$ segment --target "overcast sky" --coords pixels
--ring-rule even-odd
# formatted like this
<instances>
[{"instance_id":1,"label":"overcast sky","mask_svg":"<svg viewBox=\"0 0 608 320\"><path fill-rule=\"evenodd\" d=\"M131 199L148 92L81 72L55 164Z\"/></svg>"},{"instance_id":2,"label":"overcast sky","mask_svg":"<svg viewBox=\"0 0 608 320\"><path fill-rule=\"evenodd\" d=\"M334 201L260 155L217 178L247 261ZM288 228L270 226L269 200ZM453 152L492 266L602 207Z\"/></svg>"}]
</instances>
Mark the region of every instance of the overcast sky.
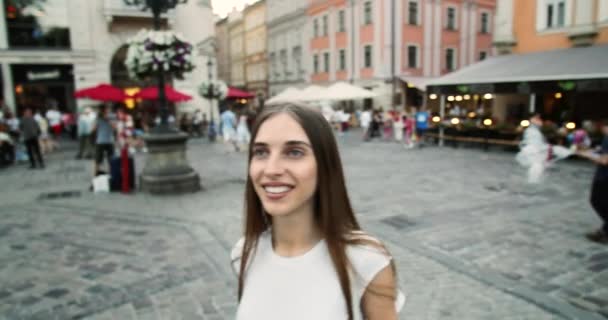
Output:
<instances>
[{"instance_id":1,"label":"overcast sky","mask_svg":"<svg viewBox=\"0 0 608 320\"><path fill-rule=\"evenodd\" d=\"M212 0L213 12L223 18L231 11L234 6L239 10L243 8L246 3L249 4L256 2L256 0Z\"/></svg>"}]
</instances>

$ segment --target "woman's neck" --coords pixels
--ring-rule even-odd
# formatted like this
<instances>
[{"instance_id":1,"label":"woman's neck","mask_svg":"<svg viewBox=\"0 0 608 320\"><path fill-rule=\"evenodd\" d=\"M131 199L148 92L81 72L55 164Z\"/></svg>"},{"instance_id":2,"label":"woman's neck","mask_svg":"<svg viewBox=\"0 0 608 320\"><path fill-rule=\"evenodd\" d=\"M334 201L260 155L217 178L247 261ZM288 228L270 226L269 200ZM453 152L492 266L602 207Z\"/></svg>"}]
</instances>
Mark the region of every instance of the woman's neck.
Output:
<instances>
[{"instance_id":1,"label":"woman's neck","mask_svg":"<svg viewBox=\"0 0 608 320\"><path fill-rule=\"evenodd\" d=\"M296 256L306 252L312 248L322 237L320 232L314 221L313 214L303 212L299 214L292 214L280 217L273 217L272 228L273 247L278 254L284 256Z\"/></svg>"}]
</instances>

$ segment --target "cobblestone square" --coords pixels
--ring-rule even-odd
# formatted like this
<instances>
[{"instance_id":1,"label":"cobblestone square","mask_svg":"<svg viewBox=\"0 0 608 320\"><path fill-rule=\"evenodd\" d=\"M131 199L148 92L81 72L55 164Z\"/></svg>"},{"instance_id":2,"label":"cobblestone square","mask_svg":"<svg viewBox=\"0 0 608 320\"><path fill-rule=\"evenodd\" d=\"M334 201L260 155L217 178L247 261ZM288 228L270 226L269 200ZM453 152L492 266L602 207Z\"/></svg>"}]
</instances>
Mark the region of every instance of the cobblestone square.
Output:
<instances>
[{"instance_id":1,"label":"cobblestone square","mask_svg":"<svg viewBox=\"0 0 608 320\"><path fill-rule=\"evenodd\" d=\"M359 141L357 131L339 138L350 195L360 221L368 232L385 240L396 260L400 285L407 294L406 304L400 315L400 319L608 319L608 247L588 242L582 235L598 226L599 221L587 201L594 167L582 161L567 160L551 168L543 184L531 187L525 183L524 171L516 165L512 152L430 147L410 151L394 143ZM246 165L245 153L231 153L229 147L196 139L189 143L189 160L201 176L204 191L188 195L155 197L145 194L95 194L88 191L92 165L89 161L74 160L74 146L67 144L62 151L48 156L46 170L29 170L23 165L1 170L0 217L0 319L233 319L236 309L236 279L229 267L229 250L240 235ZM137 154L137 170L142 170L144 154Z\"/></svg>"}]
</instances>

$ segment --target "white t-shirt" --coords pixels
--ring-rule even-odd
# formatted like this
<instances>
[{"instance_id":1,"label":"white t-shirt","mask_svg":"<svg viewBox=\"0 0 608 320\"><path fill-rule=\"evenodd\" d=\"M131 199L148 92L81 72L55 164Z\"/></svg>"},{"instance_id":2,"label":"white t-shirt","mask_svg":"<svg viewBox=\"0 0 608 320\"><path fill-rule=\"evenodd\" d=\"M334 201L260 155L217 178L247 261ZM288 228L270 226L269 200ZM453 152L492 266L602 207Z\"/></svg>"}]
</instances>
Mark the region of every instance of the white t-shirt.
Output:
<instances>
[{"instance_id":1,"label":"white t-shirt","mask_svg":"<svg viewBox=\"0 0 608 320\"><path fill-rule=\"evenodd\" d=\"M371 121L371 112L366 110L367 111L363 111L360 116L360 120L361 126L365 128L369 127L369 125Z\"/></svg>"},{"instance_id":2,"label":"white t-shirt","mask_svg":"<svg viewBox=\"0 0 608 320\"><path fill-rule=\"evenodd\" d=\"M243 295L239 304L236 320L282 320L286 319L295 320L342 320L346 320L348 316L346 304L326 243L322 240L306 253L296 257L283 257L276 254L273 249L270 231L266 231L260 237L255 255L250 258L244 285ZM350 245L347 249L347 255L356 274L350 273L353 302L354 320L362 320L363 316L359 307L365 289L378 272L385 268L392 259L372 246ZM234 247L231 254L233 268L238 275L240 265L240 260L244 239L240 239ZM395 306L398 313L403 306L406 298L400 290Z\"/></svg>"},{"instance_id":3,"label":"white t-shirt","mask_svg":"<svg viewBox=\"0 0 608 320\"><path fill-rule=\"evenodd\" d=\"M59 111L51 109L46 112L46 117L50 126L56 126L61 124L61 114Z\"/></svg>"}]
</instances>

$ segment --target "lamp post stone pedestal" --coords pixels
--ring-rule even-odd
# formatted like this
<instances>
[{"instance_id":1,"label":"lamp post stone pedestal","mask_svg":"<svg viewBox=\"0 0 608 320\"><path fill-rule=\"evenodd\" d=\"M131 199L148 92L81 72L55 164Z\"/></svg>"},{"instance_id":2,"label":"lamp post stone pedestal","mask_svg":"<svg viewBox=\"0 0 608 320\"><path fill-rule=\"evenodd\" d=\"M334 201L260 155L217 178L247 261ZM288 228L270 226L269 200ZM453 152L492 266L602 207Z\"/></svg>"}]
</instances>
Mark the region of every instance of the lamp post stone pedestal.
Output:
<instances>
[{"instance_id":1,"label":"lamp post stone pedestal","mask_svg":"<svg viewBox=\"0 0 608 320\"><path fill-rule=\"evenodd\" d=\"M189 164L186 155L186 148L188 137L185 133L179 132L168 132L161 134L156 134L152 133L144 136L148 151L145 165L140 177L140 186L142 190L154 194L181 194L199 191L201 188L199 175Z\"/></svg>"}]
</instances>

